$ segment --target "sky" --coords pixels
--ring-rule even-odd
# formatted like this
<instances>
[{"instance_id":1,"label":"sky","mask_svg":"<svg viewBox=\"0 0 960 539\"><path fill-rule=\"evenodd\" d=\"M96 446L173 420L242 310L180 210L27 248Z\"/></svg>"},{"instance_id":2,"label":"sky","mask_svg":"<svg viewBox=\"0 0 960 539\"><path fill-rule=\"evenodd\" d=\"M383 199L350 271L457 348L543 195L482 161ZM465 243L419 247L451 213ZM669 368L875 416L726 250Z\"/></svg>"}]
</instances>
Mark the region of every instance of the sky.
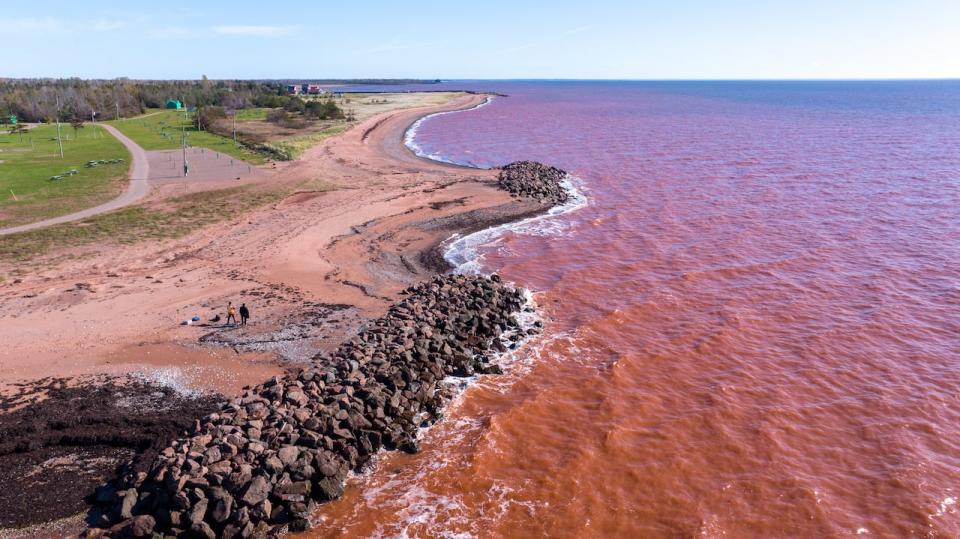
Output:
<instances>
[{"instance_id":1,"label":"sky","mask_svg":"<svg viewBox=\"0 0 960 539\"><path fill-rule=\"evenodd\" d=\"M508 79L801 79L960 78L960 0L690 0L416 1L276 1L134 2L114 0L63 1L33 0L0 0L0 77L53 77L166 79L339 78Z\"/></svg>"}]
</instances>

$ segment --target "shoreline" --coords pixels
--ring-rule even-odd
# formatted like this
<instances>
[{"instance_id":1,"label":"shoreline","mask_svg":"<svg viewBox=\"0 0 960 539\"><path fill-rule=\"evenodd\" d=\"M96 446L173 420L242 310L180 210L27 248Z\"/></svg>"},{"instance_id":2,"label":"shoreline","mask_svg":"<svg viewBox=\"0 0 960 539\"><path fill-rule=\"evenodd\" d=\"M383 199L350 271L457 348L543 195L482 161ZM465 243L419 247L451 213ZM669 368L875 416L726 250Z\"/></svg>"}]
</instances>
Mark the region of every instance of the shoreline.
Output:
<instances>
[{"instance_id":1,"label":"shoreline","mask_svg":"<svg viewBox=\"0 0 960 539\"><path fill-rule=\"evenodd\" d=\"M176 360L191 349L196 359L210 354L211 348L201 345L196 333L183 337L195 328L153 329L150 342L136 336L115 340L121 345L110 350L92 348L101 354L98 360L74 361L72 371L61 363L40 370L10 369L10 356L31 357L31 352L44 354L43 340L24 347L23 337L16 328L49 313L55 305L62 313L103 303L124 307L161 289L182 302L183 291L170 290L188 288L195 302L200 294L223 285L245 298L258 291L239 287L235 280L269 289L253 297L277 300L256 306L270 331L281 331L286 327L280 319L291 314L301 304L345 305L338 317L321 317L321 330L301 343L319 353L329 352L396 301L402 288L451 269L441 250L448 239L546 213L550 207L541 203L516 200L497 188L491 172L456 164L437 162L418 155L403 142L410 127L432 114L469 110L490 101L477 102L475 95L426 110L403 110L375 116L310 151L279 173L287 181L318 173L335 174L341 181L361 176L369 185L351 201L346 195L356 193L353 186L328 193L299 192L256 214L273 226L257 227L247 235L273 248L261 251L256 277L228 271L226 277L215 278L217 267L201 267L210 260L197 256L196 237L172 246L150 246L166 265L144 277L152 284L169 285L95 297L110 283L125 277L142 277L143 270L97 271L99 282L78 284L48 300L47 308L30 309L30 302L45 293L32 293L40 282L47 293L58 283L74 281L83 269L101 270L96 261L68 267L58 275L46 275L38 282L26 279L0 291L0 301L20 304L11 319L19 322L5 332L22 340L0 355L0 387L8 387L12 382L53 376L115 375L180 369ZM302 223L287 217L349 203L361 212L351 214L351 223ZM213 357L209 369L239 377L238 382L255 383L266 379L265 372L243 366L251 351L231 345L239 360L226 368ZM205 381L197 387L173 375L172 385L235 395L237 385L219 384L202 367L196 377ZM322 246L314 260L329 271L307 275L290 267L304 260L303 239ZM114 368L106 358L135 353L144 347L162 349L150 363L135 360ZM214 245L255 222L233 223L229 232L198 231L200 240ZM303 363L274 358L275 375L299 368ZM137 252L137 260L145 262L157 259ZM386 180L383 176L403 176L407 182ZM197 289L185 284L195 279L201 282ZM216 334L224 328L215 328L201 337ZM62 322L59 328L80 331ZM287 264L275 264L278 253ZM127 261L125 248L117 259ZM352 165L344 156L354 156ZM277 236L285 238L278 247Z\"/></svg>"},{"instance_id":2,"label":"shoreline","mask_svg":"<svg viewBox=\"0 0 960 539\"><path fill-rule=\"evenodd\" d=\"M482 108L493 102L494 98L503 96L499 94L477 94L480 95L485 95L485 100L471 107L448 111L443 111L427 114L417 119L404 131L403 138L403 142L413 155L429 161L457 166L470 169L483 170L489 170L489 169L469 164L456 162L451 160L445 159L438 155L426 153L414 140L420 126L426 121L433 117L452 114L464 113Z\"/></svg>"},{"instance_id":3,"label":"shoreline","mask_svg":"<svg viewBox=\"0 0 960 539\"><path fill-rule=\"evenodd\" d=\"M304 189L221 228L205 228L180 240L116 247L83 259L0 283L0 337L8 346L0 352L0 384L46 377L129 372L178 363L171 352L155 348L183 343L202 356L206 348L197 346L201 328L179 326L180 321L197 314L205 323L231 299L251 301L255 325L231 334L251 338L261 330L280 331L292 312L310 310L307 301L351 307L321 321L329 350L363 320L381 315L402 288L440 271L440 267L423 265L420 254L433 249L455 232L496 224L543 209L539 204L516 201L496 188L491 172L430 161L412 154L402 142L402 135L416 120L431 113L472 107L485 97L468 94L444 106L388 112L372 118L308 151L302 159L278 169L276 182L294 182L315 177L334 187L332 191ZM363 141L359 135L372 126Z\"/></svg>"}]
</instances>

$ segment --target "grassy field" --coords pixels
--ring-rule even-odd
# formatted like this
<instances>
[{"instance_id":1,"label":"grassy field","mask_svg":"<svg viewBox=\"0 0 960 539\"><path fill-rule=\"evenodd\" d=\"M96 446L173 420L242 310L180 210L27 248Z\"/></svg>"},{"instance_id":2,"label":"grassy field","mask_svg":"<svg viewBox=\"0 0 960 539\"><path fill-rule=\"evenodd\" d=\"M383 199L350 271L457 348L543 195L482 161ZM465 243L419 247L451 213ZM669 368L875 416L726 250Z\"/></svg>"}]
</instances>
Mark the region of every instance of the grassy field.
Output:
<instances>
[{"instance_id":1,"label":"grassy field","mask_svg":"<svg viewBox=\"0 0 960 539\"><path fill-rule=\"evenodd\" d=\"M273 146L280 148L286 152L294 159L299 158L304 151L318 144L327 138L343 133L350 127L350 123L345 121L330 121L320 125L319 124L318 129L312 130L308 134L297 136L283 138L270 142Z\"/></svg>"},{"instance_id":2,"label":"grassy field","mask_svg":"<svg viewBox=\"0 0 960 539\"><path fill-rule=\"evenodd\" d=\"M255 186L241 186L232 188L188 194L163 201L162 205L137 205L102 214L83 220L7 236L0 243L0 261L16 265L32 262L52 250L65 247L75 248L93 244L108 246L112 244L129 244L145 240L181 237L201 227L234 218L246 211L278 200L289 193L289 189L272 189Z\"/></svg>"},{"instance_id":3,"label":"grassy field","mask_svg":"<svg viewBox=\"0 0 960 539\"><path fill-rule=\"evenodd\" d=\"M267 145L276 148L293 159L300 157L303 152L330 137L341 134L354 124L380 113L407 108L443 104L457 94L453 92L433 93L349 94L333 100L339 107L351 116L354 120L320 120L308 121L305 127L299 129L287 128L265 121L266 116L270 109L248 109L238 114L237 128L238 132L254 135L266 141ZM327 100L332 98L326 96L308 96L305 100Z\"/></svg>"},{"instance_id":4,"label":"grassy field","mask_svg":"<svg viewBox=\"0 0 960 539\"><path fill-rule=\"evenodd\" d=\"M108 249L117 244L126 245L148 240L158 240L182 237L205 226L231 220L244 213L278 201L291 194L299 192L326 192L335 190L335 186L320 177L282 185L249 185L187 194L177 197L124 208L78 221L6 236L0 242L0 282L5 281L4 266L21 270L54 266L61 261L79 255L63 249L78 249L83 253L101 248Z\"/></svg>"},{"instance_id":5,"label":"grassy field","mask_svg":"<svg viewBox=\"0 0 960 539\"><path fill-rule=\"evenodd\" d=\"M248 149L228 138L205 131L197 131L192 114L185 115L183 111L160 110L147 112L144 116L108 122L147 150L166 150L179 149L181 145L181 128L186 137L188 146L212 149L252 164L264 164L268 159L261 154ZM250 114L256 118L262 113L264 118L266 114L265 109L251 109Z\"/></svg>"},{"instance_id":6,"label":"grassy field","mask_svg":"<svg viewBox=\"0 0 960 539\"><path fill-rule=\"evenodd\" d=\"M70 213L102 203L118 195L124 188L130 157L124 146L105 130L89 124L75 131L69 124L61 124L61 131L65 157L60 158L55 125L45 125L32 128L21 136L0 131L0 227L14 226ZM124 159L122 163L108 164L90 168L83 166L90 160ZM75 169L77 174L58 180L50 180L54 176L62 174Z\"/></svg>"},{"instance_id":7,"label":"grassy field","mask_svg":"<svg viewBox=\"0 0 960 539\"><path fill-rule=\"evenodd\" d=\"M252 108L248 109L241 109L236 111L236 118L238 122L256 120L265 120L268 114L271 109L267 108ZM233 113L228 113L228 120L233 117Z\"/></svg>"}]
</instances>

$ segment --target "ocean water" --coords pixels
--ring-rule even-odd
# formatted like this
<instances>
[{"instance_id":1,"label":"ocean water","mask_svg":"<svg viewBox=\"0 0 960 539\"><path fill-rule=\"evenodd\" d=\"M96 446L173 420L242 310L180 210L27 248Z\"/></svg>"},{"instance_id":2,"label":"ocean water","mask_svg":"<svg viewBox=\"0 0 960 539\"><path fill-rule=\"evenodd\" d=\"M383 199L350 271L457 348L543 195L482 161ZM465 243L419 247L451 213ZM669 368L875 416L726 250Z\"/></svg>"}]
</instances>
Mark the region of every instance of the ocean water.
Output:
<instances>
[{"instance_id":1,"label":"ocean water","mask_svg":"<svg viewBox=\"0 0 960 539\"><path fill-rule=\"evenodd\" d=\"M902 82L464 82L443 85L508 93L473 111L432 117L420 124L412 140L426 155L476 166L493 166L519 159L535 159L567 169L587 201L577 209L487 236L457 252L473 271L494 271L534 291L547 331L514 356L504 377L482 378L463 393L442 422L425 432L420 455L384 455L374 472L353 480L345 498L322 511L326 523L314 536L457 537L796 537L893 536L954 537L960 535L960 135L960 81Z\"/></svg>"}]
</instances>

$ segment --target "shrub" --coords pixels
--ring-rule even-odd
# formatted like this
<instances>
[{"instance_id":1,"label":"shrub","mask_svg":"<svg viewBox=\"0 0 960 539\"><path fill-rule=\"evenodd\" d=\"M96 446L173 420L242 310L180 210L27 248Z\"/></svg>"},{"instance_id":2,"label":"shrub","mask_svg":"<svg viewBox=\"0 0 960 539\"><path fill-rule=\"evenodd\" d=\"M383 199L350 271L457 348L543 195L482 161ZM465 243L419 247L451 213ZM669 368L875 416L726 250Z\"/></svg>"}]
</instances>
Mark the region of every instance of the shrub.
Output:
<instances>
[{"instance_id":1,"label":"shrub","mask_svg":"<svg viewBox=\"0 0 960 539\"><path fill-rule=\"evenodd\" d=\"M283 108L287 111L293 113L300 112L298 113L303 113L306 107L306 106L303 100L294 98L291 98Z\"/></svg>"},{"instance_id":2,"label":"shrub","mask_svg":"<svg viewBox=\"0 0 960 539\"><path fill-rule=\"evenodd\" d=\"M266 117L266 121L273 123L280 124L288 119L289 115L287 111L281 108L279 108L269 112Z\"/></svg>"},{"instance_id":3,"label":"shrub","mask_svg":"<svg viewBox=\"0 0 960 539\"><path fill-rule=\"evenodd\" d=\"M226 112L224 107L216 106L205 106L199 108L197 113L198 115L198 121L201 127L210 130L217 120L226 118Z\"/></svg>"},{"instance_id":4,"label":"shrub","mask_svg":"<svg viewBox=\"0 0 960 539\"><path fill-rule=\"evenodd\" d=\"M306 103L304 114L307 118L325 120L332 119L340 119L344 118L344 112L336 104L333 100L326 100L322 101L317 100Z\"/></svg>"}]
</instances>

